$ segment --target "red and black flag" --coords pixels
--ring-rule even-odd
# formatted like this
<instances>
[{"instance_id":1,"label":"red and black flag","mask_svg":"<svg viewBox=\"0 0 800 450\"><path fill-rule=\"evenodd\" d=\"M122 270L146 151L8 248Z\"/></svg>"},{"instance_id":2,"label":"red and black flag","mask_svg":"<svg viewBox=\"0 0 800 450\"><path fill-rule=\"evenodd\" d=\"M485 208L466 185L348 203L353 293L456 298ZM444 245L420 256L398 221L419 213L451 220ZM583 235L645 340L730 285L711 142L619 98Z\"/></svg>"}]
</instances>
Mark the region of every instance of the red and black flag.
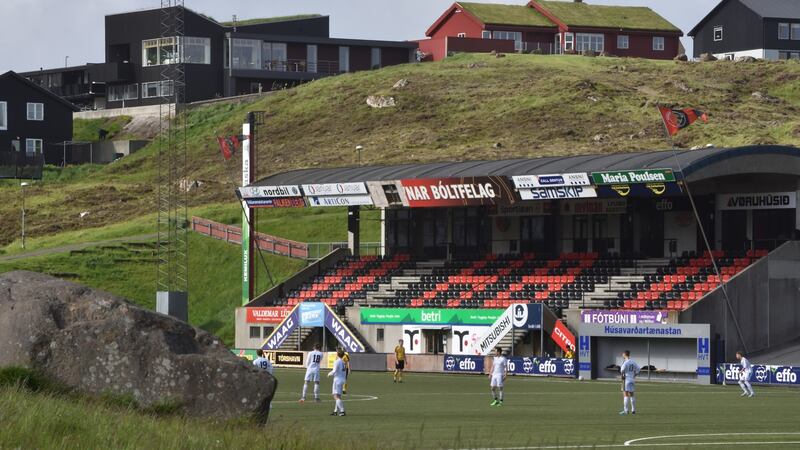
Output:
<instances>
[{"instance_id":1,"label":"red and black flag","mask_svg":"<svg viewBox=\"0 0 800 450\"><path fill-rule=\"evenodd\" d=\"M230 160L235 153L239 145L240 141L239 136L231 136L227 137L217 137L218 142L222 153L225 160Z\"/></svg>"},{"instance_id":2,"label":"red and black flag","mask_svg":"<svg viewBox=\"0 0 800 450\"><path fill-rule=\"evenodd\" d=\"M708 115L696 109L690 108L680 110L678 109L672 109L662 106L658 106L659 110L661 114L666 128L670 136L674 136L681 130L688 127L699 119L704 123L708 123Z\"/></svg>"}]
</instances>

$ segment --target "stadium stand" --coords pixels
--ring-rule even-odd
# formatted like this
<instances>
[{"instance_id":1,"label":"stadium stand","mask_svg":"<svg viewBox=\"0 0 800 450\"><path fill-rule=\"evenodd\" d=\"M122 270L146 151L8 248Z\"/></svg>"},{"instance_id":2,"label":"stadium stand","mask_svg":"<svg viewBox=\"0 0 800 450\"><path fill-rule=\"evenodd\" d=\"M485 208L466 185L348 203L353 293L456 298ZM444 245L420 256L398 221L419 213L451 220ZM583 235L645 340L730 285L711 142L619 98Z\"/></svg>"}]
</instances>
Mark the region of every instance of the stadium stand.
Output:
<instances>
[{"instance_id":1,"label":"stadium stand","mask_svg":"<svg viewBox=\"0 0 800 450\"><path fill-rule=\"evenodd\" d=\"M766 254L765 249L746 252L731 252L715 251L713 255L720 269L721 279L716 274L709 254L686 253L675 259L639 259L593 253L569 253L550 258L529 253L510 255L485 255L471 260L445 261L412 261L408 254L385 257L368 256L343 260L325 273L314 278L278 301L277 305L293 306L303 301L321 301L341 312L348 306L467 308L503 308L517 302L540 302L557 312L567 308L652 309L683 310Z\"/></svg>"}]
</instances>

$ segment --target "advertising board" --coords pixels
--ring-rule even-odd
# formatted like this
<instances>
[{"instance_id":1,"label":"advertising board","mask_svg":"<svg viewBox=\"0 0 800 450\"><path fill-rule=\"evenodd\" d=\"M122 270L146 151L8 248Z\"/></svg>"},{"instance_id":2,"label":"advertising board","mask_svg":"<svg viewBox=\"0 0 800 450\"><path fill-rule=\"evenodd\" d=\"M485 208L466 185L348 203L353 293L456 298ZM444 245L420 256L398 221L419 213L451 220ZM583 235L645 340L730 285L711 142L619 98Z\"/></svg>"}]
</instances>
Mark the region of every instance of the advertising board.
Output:
<instances>
[{"instance_id":1,"label":"advertising board","mask_svg":"<svg viewBox=\"0 0 800 450\"><path fill-rule=\"evenodd\" d=\"M452 325L456 324L469 325L492 325L505 310L501 309L448 309L426 308L411 309L403 308L360 308L360 318L362 324L395 324L418 325Z\"/></svg>"},{"instance_id":2,"label":"advertising board","mask_svg":"<svg viewBox=\"0 0 800 450\"><path fill-rule=\"evenodd\" d=\"M504 177L465 177L463 178L407 179L400 180L409 208L427 207L480 206L485 205L510 204L515 203L514 191L512 187Z\"/></svg>"},{"instance_id":3,"label":"advertising board","mask_svg":"<svg viewBox=\"0 0 800 450\"><path fill-rule=\"evenodd\" d=\"M475 373L484 373L484 358L481 356L446 355L445 355L443 362L443 371L448 372Z\"/></svg>"}]
</instances>

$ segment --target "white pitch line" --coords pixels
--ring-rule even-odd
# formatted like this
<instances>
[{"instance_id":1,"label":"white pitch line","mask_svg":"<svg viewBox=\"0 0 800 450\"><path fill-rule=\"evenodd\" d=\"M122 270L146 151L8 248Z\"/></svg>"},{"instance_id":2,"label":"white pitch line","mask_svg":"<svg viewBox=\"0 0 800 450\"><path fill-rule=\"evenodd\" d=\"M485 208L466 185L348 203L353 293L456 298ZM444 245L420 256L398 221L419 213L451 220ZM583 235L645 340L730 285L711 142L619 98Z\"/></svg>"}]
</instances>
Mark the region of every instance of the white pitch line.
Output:
<instances>
[{"instance_id":1,"label":"white pitch line","mask_svg":"<svg viewBox=\"0 0 800 450\"><path fill-rule=\"evenodd\" d=\"M639 442L663 439L680 438L711 437L749 436L800 436L800 432L738 432L734 433L712 433L694 434L672 435L668 435L658 436L639 438L627 441L623 444L626 446L631 446ZM659 445L657 444L647 444L650 445Z\"/></svg>"},{"instance_id":2,"label":"white pitch line","mask_svg":"<svg viewBox=\"0 0 800 450\"><path fill-rule=\"evenodd\" d=\"M606 448L641 447L668 447L707 446L751 445L755 446L766 445L781 445L800 444L800 441L750 441L744 442L740 441L736 442L732 441L720 442L687 442L665 443L637 443L639 442L658 439L677 438L708 437L741 436L796 436L800 434L796 432L756 432L752 433L722 433L700 434L674 435L659 436L639 438L627 441L621 444L583 444L561 445L528 446L516 447L501 447L462 449L460 450L553 450L582 449L587 448L591 449Z\"/></svg>"},{"instance_id":3,"label":"white pitch line","mask_svg":"<svg viewBox=\"0 0 800 450\"><path fill-rule=\"evenodd\" d=\"M367 395L351 394L346 394L344 399L346 402L365 401L370 401L377 400L380 398L376 396ZM299 398L300 394L297 392L298 400L274 400L270 403L275 404L282 404L299 403ZM320 403L324 403L333 400L324 400ZM307 402L310 403L316 403L312 400ZM353 397L360 397L358 398L351 398Z\"/></svg>"}]
</instances>

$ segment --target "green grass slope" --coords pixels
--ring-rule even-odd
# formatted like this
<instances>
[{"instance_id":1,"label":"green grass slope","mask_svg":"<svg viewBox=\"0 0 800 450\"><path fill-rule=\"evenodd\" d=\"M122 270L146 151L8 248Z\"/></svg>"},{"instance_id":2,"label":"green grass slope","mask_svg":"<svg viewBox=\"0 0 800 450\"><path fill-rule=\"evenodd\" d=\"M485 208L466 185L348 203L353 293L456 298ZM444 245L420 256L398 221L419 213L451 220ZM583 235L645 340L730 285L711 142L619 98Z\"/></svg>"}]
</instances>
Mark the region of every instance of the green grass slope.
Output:
<instances>
[{"instance_id":1,"label":"green grass slope","mask_svg":"<svg viewBox=\"0 0 800 450\"><path fill-rule=\"evenodd\" d=\"M240 164L237 158L223 163L214 136L238 132L248 110L264 110L267 114L261 129L259 176L296 168L354 165L356 158L354 147L362 144L364 164L378 164L604 153L666 148L662 127L654 105L658 102L699 108L710 113L711 124L693 127L680 134L677 142L682 148L711 143L720 146L775 143L800 144L800 64L793 62L754 62L681 63L635 59L518 55L496 58L486 55L459 55L439 63L404 65L328 78L293 89L269 94L251 103L217 103L193 109L188 118L189 178L205 183L189 194L191 205L233 202ZM29 234L33 237L124 222L153 211L156 143L129 157L105 167L82 169L82 176L51 179L28 189L31 210ZM9 183L0 184L0 217L15 217L19 210L19 188ZM394 95L397 107L375 110L365 104L368 95ZM8 244L18 233L12 227L1 227L0 244ZM392 85L403 77L411 82L405 89L392 89ZM81 220L80 212L90 212Z\"/></svg>"},{"instance_id":2,"label":"green grass slope","mask_svg":"<svg viewBox=\"0 0 800 450\"><path fill-rule=\"evenodd\" d=\"M27 270L49 274L119 295L143 307L155 310L155 263L154 242L123 243L0 263L0 273L16 270ZM234 329L233 325L234 309L239 306L241 295L241 247L191 233L189 243L190 292L189 299L189 322L218 336L231 347L234 342ZM281 281L304 267L304 262L268 254L263 254L275 283ZM259 259L258 288L260 292L270 287L266 273Z\"/></svg>"}]
</instances>

